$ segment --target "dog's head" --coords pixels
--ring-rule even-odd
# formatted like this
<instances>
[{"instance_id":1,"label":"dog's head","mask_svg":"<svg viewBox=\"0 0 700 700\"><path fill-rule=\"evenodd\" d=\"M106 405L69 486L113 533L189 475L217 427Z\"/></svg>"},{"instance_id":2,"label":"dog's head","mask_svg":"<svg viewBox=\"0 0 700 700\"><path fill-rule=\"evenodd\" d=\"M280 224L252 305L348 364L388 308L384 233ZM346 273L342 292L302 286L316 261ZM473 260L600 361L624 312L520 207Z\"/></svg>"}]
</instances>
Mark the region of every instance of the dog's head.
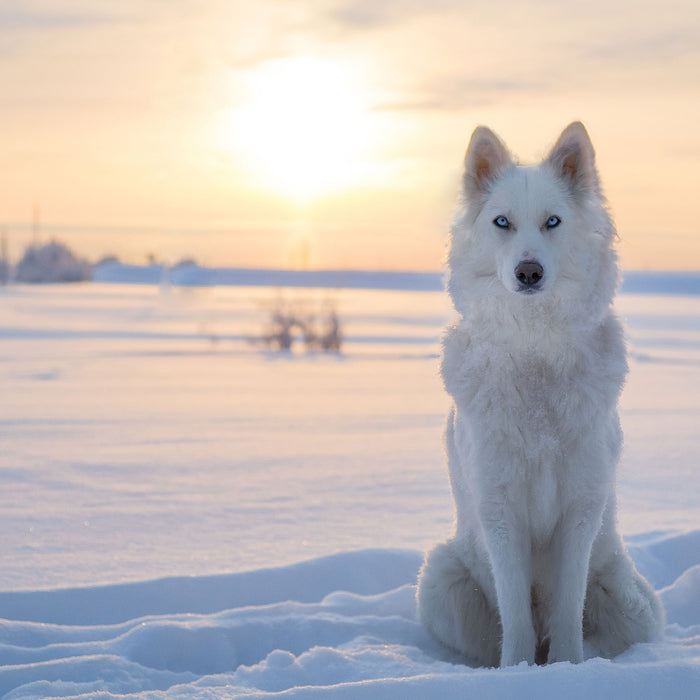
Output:
<instances>
[{"instance_id":1,"label":"dog's head","mask_svg":"<svg viewBox=\"0 0 700 700\"><path fill-rule=\"evenodd\" d=\"M566 128L546 158L537 166L519 166L500 139L487 127L478 127L473 134L466 154L463 182L463 206L452 228L449 262L450 289L457 308L479 299L514 295L533 304L554 294L587 297L599 282L601 257L608 257L614 268L614 255L610 248L614 230L601 193L592 144L583 125L577 122ZM612 289L606 291L611 297L616 276L613 270Z\"/></svg>"}]
</instances>

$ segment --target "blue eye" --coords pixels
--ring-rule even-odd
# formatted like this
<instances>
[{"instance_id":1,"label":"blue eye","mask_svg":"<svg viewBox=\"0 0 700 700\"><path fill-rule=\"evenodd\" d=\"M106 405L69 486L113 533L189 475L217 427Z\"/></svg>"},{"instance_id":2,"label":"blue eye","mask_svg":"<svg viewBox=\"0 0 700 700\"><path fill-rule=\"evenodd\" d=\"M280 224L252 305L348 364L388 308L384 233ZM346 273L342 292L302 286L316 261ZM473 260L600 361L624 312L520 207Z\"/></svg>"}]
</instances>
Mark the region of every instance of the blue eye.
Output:
<instances>
[{"instance_id":1,"label":"blue eye","mask_svg":"<svg viewBox=\"0 0 700 700\"><path fill-rule=\"evenodd\" d=\"M561 223L561 219L557 216L553 216L549 217L546 226L548 229L552 229L556 227Z\"/></svg>"},{"instance_id":2,"label":"blue eye","mask_svg":"<svg viewBox=\"0 0 700 700\"><path fill-rule=\"evenodd\" d=\"M493 222L498 228L506 229L510 228L510 222L506 217L501 215L495 218Z\"/></svg>"}]
</instances>

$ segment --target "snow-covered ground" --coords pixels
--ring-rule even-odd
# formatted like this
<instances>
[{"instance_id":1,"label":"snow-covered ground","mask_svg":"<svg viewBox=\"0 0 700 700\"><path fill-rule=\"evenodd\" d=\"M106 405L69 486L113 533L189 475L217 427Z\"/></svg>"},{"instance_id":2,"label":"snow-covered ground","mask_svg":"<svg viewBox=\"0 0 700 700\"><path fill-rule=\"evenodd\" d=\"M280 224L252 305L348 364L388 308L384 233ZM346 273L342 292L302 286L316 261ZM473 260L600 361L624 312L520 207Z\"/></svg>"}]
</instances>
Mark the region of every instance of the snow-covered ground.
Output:
<instances>
[{"instance_id":1,"label":"snow-covered ground","mask_svg":"<svg viewBox=\"0 0 700 700\"><path fill-rule=\"evenodd\" d=\"M0 288L0 553L0 695L9 698L84 697L215 697L374 698L698 698L700 689L700 296L622 294L617 305L628 326L632 367L620 410L627 443L619 474L620 525L638 567L661 593L669 620L663 642L634 647L614 661L591 658L582 665L470 670L436 645L415 621L414 585L423 550L448 535L453 513L440 442L447 402L438 377L439 333L450 312L440 292L191 287L88 285ZM272 353L249 341L261 331L278 294L310 310L334 303L346 337L341 356Z\"/></svg>"}]
</instances>

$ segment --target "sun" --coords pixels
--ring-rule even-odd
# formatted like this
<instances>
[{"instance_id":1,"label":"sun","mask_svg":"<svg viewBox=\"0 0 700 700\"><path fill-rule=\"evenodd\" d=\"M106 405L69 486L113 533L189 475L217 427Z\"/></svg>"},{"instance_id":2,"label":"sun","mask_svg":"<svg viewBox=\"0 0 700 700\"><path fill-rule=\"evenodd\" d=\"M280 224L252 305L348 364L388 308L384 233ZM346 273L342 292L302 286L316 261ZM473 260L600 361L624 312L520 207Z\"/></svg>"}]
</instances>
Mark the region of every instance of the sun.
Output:
<instances>
[{"instance_id":1,"label":"sun","mask_svg":"<svg viewBox=\"0 0 700 700\"><path fill-rule=\"evenodd\" d=\"M260 186L299 201L308 201L328 192L351 186L371 177L372 163L371 151L373 143L372 113L358 77L345 65L328 60L311 57L297 57L265 62L248 76L245 101L227 118L228 138L233 149Z\"/></svg>"}]
</instances>

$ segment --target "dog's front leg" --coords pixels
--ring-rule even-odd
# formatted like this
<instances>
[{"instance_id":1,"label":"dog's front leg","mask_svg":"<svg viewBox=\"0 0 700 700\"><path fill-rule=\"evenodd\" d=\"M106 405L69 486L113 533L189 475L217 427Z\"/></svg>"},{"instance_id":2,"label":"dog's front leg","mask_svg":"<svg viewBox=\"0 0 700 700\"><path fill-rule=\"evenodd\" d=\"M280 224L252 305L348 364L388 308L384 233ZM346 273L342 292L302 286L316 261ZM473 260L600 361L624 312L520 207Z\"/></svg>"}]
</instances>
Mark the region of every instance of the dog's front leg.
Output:
<instances>
[{"instance_id":1,"label":"dog's front leg","mask_svg":"<svg viewBox=\"0 0 700 700\"><path fill-rule=\"evenodd\" d=\"M533 625L531 605L531 545L526 520L519 519L508 505L508 500L505 495L496 502L492 500L482 504L480 514L492 568L503 634L501 652L501 667L513 666L525 660L530 666L534 663L537 640Z\"/></svg>"},{"instance_id":2,"label":"dog's front leg","mask_svg":"<svg viewBox=\"0 0 700 700\"><path fill-rule=\"evenodd\" d=\"M569 661L573 663L583 662L583 615L591 550L595 536L600 526L602 511L596 504L579 504L563 516L553 543L550 589L551 593L550 642L548 662Z\"/></svg>"}]
</instances>

